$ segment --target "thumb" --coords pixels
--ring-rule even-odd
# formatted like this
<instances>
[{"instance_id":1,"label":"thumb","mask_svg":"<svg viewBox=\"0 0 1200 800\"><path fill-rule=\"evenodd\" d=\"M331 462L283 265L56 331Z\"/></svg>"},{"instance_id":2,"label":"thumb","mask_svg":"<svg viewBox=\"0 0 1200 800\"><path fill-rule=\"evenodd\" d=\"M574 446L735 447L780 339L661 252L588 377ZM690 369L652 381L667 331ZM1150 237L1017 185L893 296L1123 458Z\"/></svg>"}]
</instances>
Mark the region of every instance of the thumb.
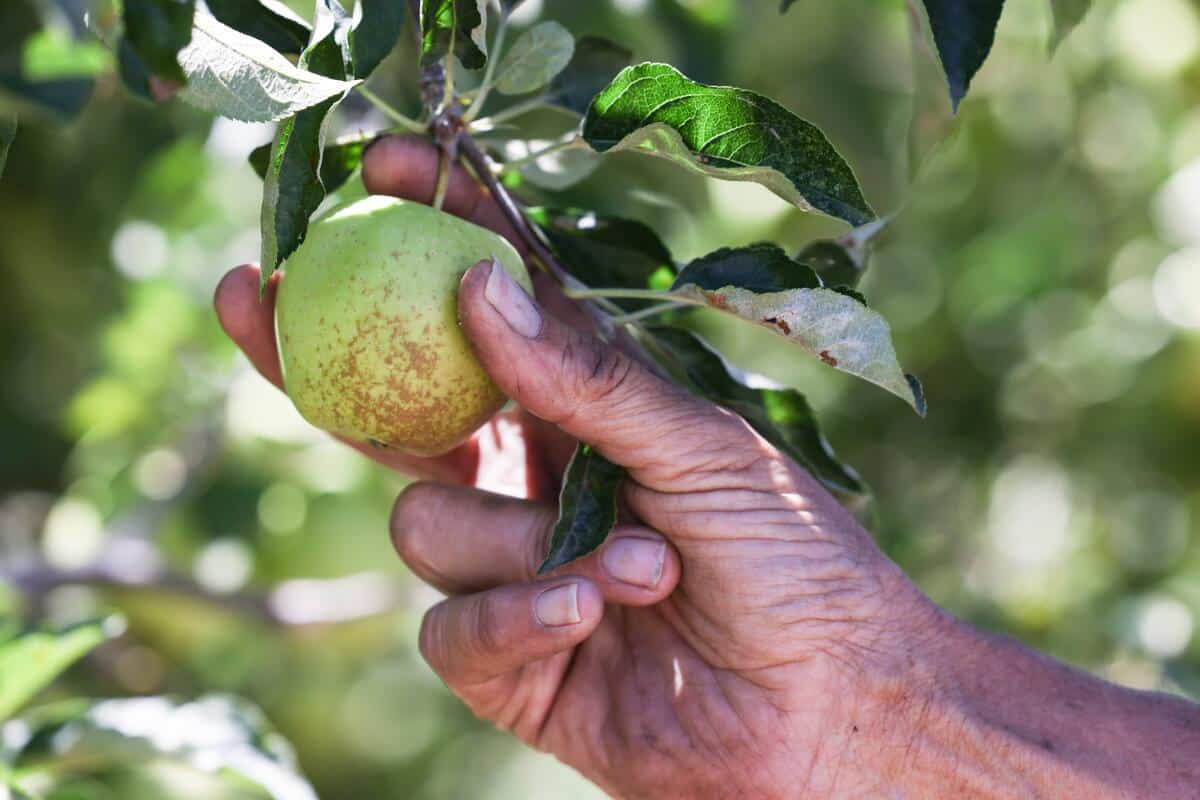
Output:
<instances>
[{"instance_id":1,"label":"thumb","mask_svg":"<svg viewBox=\"0 0 1200 800\"><path fill-rule=\"evenodd\" d=\"M761 486L763 476L751 474L772 450L739 417L697 397L659 377L617 349L548 315L502 267L484 260L466 273L460 288L459 302L461 323L483 365L502 390L532 414L559 426L568 434L597 448L606 458L629 469L637 482L657 491L695 491Z\"/></svg>"}]
</instances>

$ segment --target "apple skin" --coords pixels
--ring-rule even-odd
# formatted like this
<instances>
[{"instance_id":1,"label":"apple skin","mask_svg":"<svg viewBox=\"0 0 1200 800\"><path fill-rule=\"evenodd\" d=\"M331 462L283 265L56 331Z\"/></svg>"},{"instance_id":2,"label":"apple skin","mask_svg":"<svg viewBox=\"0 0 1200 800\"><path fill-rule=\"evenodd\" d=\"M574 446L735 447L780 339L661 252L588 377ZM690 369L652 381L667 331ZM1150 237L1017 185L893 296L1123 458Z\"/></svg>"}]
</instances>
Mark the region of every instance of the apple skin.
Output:
<instances>
[{"instance_id":1,"label":"apple skin","mask_svg":"<svg viewBox=\"0 0 1200 800\"><path fill-rule=\"evenodd\" d=\"M382 446L413 456L434 457L454 449L504 406L505 398L479 364L458 324L457 295L461 276L478 261L495 257L522 286L533 291L523 260L508 241L483 228L425 205L374 195L340 207L312 224L305 242L287 259L276 302L276 331L287 393L303 416L315 426L356 441Z\"/></svg>"}]
</instances>

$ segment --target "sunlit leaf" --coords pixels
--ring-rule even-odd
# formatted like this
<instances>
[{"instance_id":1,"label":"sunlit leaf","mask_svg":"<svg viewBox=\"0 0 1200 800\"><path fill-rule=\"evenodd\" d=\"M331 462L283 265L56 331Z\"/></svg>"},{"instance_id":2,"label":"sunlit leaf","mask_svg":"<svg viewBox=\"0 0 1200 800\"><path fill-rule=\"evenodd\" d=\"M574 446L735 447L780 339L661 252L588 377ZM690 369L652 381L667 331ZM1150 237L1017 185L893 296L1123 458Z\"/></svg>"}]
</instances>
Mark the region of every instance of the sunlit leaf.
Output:
<instances>
[{"instance_id":1,"label":"sunlit leaf","mask_svg":"<svg viewBox=\"0 0 1200 800\"><path fill-rule=\"evenodd\" d=\"M485 66L487 59L486 29L487 21L487 0L421 0L421 65L429 66L452 54L468 69L480 69Z\"/></svg>"},{"instance_id":2,"label":"sunlit leaf","mask_svg":"<svg viewBox=\"0 0 1200 800\"><path fill-rule=\"evenodd\" d=\"M993 44L997 27L1003 8L1004 0L923 0L929 21L947 79L953 105L956 109L967 93L972 79L987 59Z\"/></svg>"},{"instance_id":3,"label":"sunlit leaf","mask_svg":"<svg viewBox=\"0 0 1200 800\"><path fill-rule=\"evenodd\" d=\"M345 95L355 82L318 73L293 64L262 42L228 27L206 13L197 13L193 41L180 54L180 62L188 76L188 84L180 97L201 108L237 120L257 122L277 121L297 112Z\"/></svg>"},{"instance_id":4,"label":"sunlit leaf","mask_svg":"<svg viewBox=\"0 0 1200 800\"><path fill-rule=\"evenodd\" d=\"M91 41L74 41L66 30L55 27L50 27L32 36L25 42L22 55L22 76L29 81L42 81L95 76L110 69L113 61L111 52L102 43Z\"/></svg>"},{"instance_id":5,"label":"sunlit leaf","mask_svg":"<svg viewBox=\"0 0 1200 800\"><path fill-rule=\"evenodd\" d=\"M193 19L195 12L195 0L124 0L122 18L124 25L124 38L152 73L162 78L181 83L185 81L185 70L179 57L180 52L192 39Z\"/></svg>"},{"instance_id":6,"label":"sunlit leaf","mask_svg":"<svg viewBox=\"0 0 1200 800\"><path fill-rule=\"evenodd\" d=\"M749 377L729 364L697 335L687 330L664 326L653 326L648 329L651 347L661 351L658 355L667 357L666 366L671 373L682 377L691 390L699 395L740 415L766 439L810 472L830 490L854 494L865 492L865 488L856 473L840 461L821 432L815 417L806 399L795 390L751 388Z\"/></svg>"},{"instance_id":7,"label":"sunlit leaf","mask_svg":"<svg viewBox=\"0 0 1200 800\"><path fill-rule=\"evenodd\" d=\"M601 546L617 523L617 493L625 474L624 469L611 463L588 445L580 443L566 471L561 492L559 517L555 525L549 553L539 569L539 574L544 574L592 553Z\"/></svg>"},{"instance_id":8,"label":"sunlit leaf","mask_svg":"<svg viewBox=\"0 0 1200 800\"><path fill-rule=\"evenodd\" d=\"M260 40L283 54L299 54L307 45L312 27L286 5L278 0L206 0L206 5L214 17L222 23L242 33Z\"/></svg>"},{"instance_id":9,"label":"sunlit leaf","mask_svg":"<svg viewBox=\"0 0 1200 800\"><path fill-rule=\"evenodd\" d=\"M106 639L105 626L100 623L90 623L59 632L33 632L0 644L0 721L7 720L39 692L50 684L64 671Z\"/></svg>"},{"instance_id":10,"label":"sunlit leaf","mask_svg":"<svg viewBox=\"0 0 1200 800\"><path fill-rule=\"evenodd\" d=\"M7 159L8 153L15 138L18 126L18 118L14 115L0 115L0 178L2 178Z\"/></svg>"},{"instance_id":11,"label":"sunlit leaf","mask_svg":"<svg viewBox=\"0 0 1200 800\"><path fill-rule=\"evenodd\" d=\"M593 36L584 36L575 43L574 53L567 65L552 81L546 94L546 102L565 108L581 115L586 113L593 100L613 79L622 70L629 66L632 60L632 52L626 48L601 37Z\"/></svg>"},{"instance_id":12,"label":"sunlit leaf","mask_svg":"<svg viewBox=\"0 0 1200 800\"><path fill-rule=\"evenodd\" d=\"M665 288L671 284L675 270L671 253L652 229L637 221L600 215L588 211L535 208L528 212L547 238L551 247L573 275L585 284L592 287L642 289ZM648 303L638 300L617 300L618 304L630 310L642 309Z\"/></svg>"},{"instance_id":13,"label":"sunlit leaf","mask_svg":"<svg viewBox=\"0 0 1200 800\"><path fill-rule=\"evenodd\" d=\"M58 714L27 720L9 743L15 768L51 761L63 772L141 765L153 760L162 763L176 762L207 773L250 781L276 800L316 800L316 792L298 772L291 748L271 727L260 710L246 701L226 696L207 696L191 702L179 702L162 696L100 701L90 706L75 704Z\"/></svg>"},{"instance_id":14,"label":"sunlit leaf","mask_svg":"<svg viewBox=\"0 0 1200 800\"><path fill-rule=\"evenodd\" d=\"M574 37L559 23L546 20L522 34L505 54L498 69L496 84L497 90L505 94L522 94L532 92L545 86L563 70L573 57L575 45Z\"/></svg>"},{"instance_id":15,"label":"sunlit leaf","mask_svg":"<svg viewBox=\"0 0 1200 800\"><path fill-rule=\"evenodd\" d=\"M922 416L925 412L925 401L917 383L901 370L892 342L890 329L885 319L862 303L861 298L831 289L795 289L787 291L760 293L734 286L711 290L692 285L677 287L673 294L718 310L769 329L801 347L830 366L878 385L906 401Z\"/></svg>"},{"instance_id":16,"label":"sunlit leaf","mask_svg":"<svg viewBox=\"0 0 1200 800\"><path fill-rule=\"evenodd\" d=\"M764 96L738 88L707 86L690 80L668 64L645 63L625 69L596 97L585 118L583 137L600 152L633 150L667 158L696 172L720 179L758 182L801 209L816 209L859 226L875 217L862 195L855 174L819 129Z\"/></svg>"},{"instance_id":17,"label":"sunlit leaf","mask_svg":"<svg viewBox=\"0 0 1200 800\"><path fill-rule=\"evenodd\" d=\"M265 177L261 221L263 287L270 274L304 241L311 216L325 198L326 188L322 181L324 144L329 113L343 97L343 93L310 108L301 111L281 124L276 132ZM320 7L311 44L300 57L300 67L331 78L343 77L353 68L348 35L354 22L334 0L326 0Z\"/></svg>"}]
</instances>

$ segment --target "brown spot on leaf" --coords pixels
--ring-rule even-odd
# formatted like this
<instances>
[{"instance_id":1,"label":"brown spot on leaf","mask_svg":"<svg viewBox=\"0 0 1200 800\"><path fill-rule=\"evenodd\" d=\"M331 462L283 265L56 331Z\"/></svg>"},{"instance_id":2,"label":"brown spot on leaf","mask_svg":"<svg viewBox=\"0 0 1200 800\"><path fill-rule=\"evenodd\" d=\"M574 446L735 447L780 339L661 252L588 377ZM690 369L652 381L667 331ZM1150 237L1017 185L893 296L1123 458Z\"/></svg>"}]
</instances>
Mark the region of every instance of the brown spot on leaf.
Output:
<instances>
[{"instance_id":1,"label":"brown spot on leaf","mask_svg":"<svg viewBox=\"0 0 1200 800\"><path fill-rule=\"evenodd\" d=\"M820 351L819 356L823 362L832 367L837 367L839 363L837 359L832 356L826 349L825 351Z\"/></svg>"},{"instance_id":2,"label":"brown spot on leaf","mask_svg":"<svg viewBox=\"0 0 1200 800\"><path fill-rule=\"evenodd\" d=\"M785 335L790 335L791 331L790 325L784 320L779 318L771 317L763 319L765 323L776 327Z\"/></svg>"}]
</instances>

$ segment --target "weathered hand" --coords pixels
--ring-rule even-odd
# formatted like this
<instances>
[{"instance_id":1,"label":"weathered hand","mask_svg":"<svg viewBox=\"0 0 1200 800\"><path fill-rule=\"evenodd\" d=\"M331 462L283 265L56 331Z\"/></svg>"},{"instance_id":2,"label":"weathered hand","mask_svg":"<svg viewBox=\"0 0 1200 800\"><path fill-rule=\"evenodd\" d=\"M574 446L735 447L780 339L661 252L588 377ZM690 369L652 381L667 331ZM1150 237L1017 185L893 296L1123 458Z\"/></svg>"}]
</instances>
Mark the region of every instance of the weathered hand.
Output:
<instances>
[{"instance_id":1,"label":"weathered hand","mask_svg":"<svg viewBox=\"0 0 1200 800\"><path fill-rule=\"evenodd\" d=\"M508 415L520 432L518 444L501 438L493 422L453 452L435 459L412 458L356 443L346 442L368 457L404 474L457 484L474 485L487 464L482 462L481 437L491 437L496 445L487 449L503 460L511 456L503 448L519 451L513 457L524 457L528 498L550 498L556 494L559 477L573 450L574 443L564 439L552 428L520 412ZM271 277L264 300L259 301L259 268L250 264L228 272L216 291L215 304L219 320L227 334L241 348L260 373L278 387L283 385L276 345L274 322L274 300L281 274ZM371 146L364 158L363 179L370 192L430 203L435 191L439 159L437 149L425 139L388 137ZM525 247L486 190L459 166L452 171L444 209L507 237L524 256ZM533 270L539 297L567 318L577 313L551 282Z\"/></svg>"},{"instance_id":2,"label":"weathered hand","mask_svg":"<svg viewBox=\"0 0 1200 800\"><path fill-rule=\"evenodd\" d=\"M484 262L467 273L460 288L460 319L481 360L501 388L531 413L594 447L630 471L623 498L637 524L623 526L600 553L542 580L532 579L554 520L554 508L452 487L418 483L405 492L394 509L393 532L399 553L417 574L453 596L429 612L420 635L422 652L436 671L474 712L557 756L618 797L791 797L832 784L853 736L877 724L876 701L885 695L905 638L937 618L937 612L880 552L855 520L807 474L757 435L744 421L660 379L624 355L549 315L501 271Z\"/></svg>"}]
</instances>

